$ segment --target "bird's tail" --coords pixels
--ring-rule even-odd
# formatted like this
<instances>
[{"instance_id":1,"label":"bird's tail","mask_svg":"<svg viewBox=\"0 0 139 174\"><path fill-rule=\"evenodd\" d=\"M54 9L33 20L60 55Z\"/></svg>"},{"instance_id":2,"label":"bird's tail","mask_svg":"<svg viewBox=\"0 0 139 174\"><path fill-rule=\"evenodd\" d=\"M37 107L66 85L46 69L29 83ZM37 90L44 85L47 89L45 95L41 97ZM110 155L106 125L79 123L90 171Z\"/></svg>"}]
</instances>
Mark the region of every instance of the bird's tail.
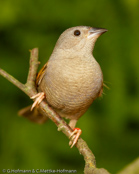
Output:
<instances>
[{"instance_id":1,"label":"bird's tail","mask_svg":"<svg viewBox=\"0 0 139 174\"><path fill-rule=\"evenodd\" d=\"M28 119L33 122L40 124L41 124L45 123L48 119L48 117L47 117L42 114L41 113L40 109L37 107L35 107L31 112L31 106L32 105L28 106L18 111L18 115L21 116L22 116Z\"/></svg>"}]
</instances>

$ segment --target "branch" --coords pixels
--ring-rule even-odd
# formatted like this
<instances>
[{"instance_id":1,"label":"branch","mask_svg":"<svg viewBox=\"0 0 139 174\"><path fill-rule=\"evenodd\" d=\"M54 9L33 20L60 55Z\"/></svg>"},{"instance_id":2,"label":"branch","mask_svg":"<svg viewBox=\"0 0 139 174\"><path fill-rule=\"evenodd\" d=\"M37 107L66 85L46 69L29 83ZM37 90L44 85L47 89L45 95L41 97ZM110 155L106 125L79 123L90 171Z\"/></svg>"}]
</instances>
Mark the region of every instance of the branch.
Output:
<instances>
[{"instance_id":1,"label":"branch","mask_svg":"<svg viewBox=\"0 0 139 174\"><path fill-rule=\"evenodd\" d=\"M38 58L38 48L35 48L30 51L31 52L30 59L30 64L28 76L26 84L23 84L17 80L12 76L5 71L1 69L0 70L0 74L20 89L30 97L36 94L37 92L35 86L35 82L38 66L39 65ZM79 138L77 144L76 142L76 146L81 154L84 156L85 163L85 167L84 172L86 174L110 174L104 169L97 169L96 167L96 163L95 158L93 154L89 148L86 143L83 139ZM63 132L69 139L70 137L70 136L73 131L65 121L44 101L42 101L39 106L39 109L41 109L41 112L55 123L58 128L58 130Z\"/></svg>"},{"instance_id":2,"label":"branch","mask_svg":"<svg viewBox=\"0 0 139 174\"><path fill-rule=\"evenodd\" d=\"M36 91L35 84L34 86L35 82L38 68L38 66L40 63L38 60L38 49L36 48L32 50L30 50L31 55L30 53L30 65L28 75L26 86L28 86L29 88L29 86L33 89L35 90L33 91Z\"/></svg>"},{"instance_id":3,"label":"branch","mask_svg":"<svg viewBox=\"0 0 139 174\"><path fill-rule=\"evenodd\" d=\"M26 89L25 85L24 85L21 83L16 79L12 76L2 69L0 67L0 75L2 76L12 83L24 92L25 92L25 87Z\"/></svg>"}]
</instances>

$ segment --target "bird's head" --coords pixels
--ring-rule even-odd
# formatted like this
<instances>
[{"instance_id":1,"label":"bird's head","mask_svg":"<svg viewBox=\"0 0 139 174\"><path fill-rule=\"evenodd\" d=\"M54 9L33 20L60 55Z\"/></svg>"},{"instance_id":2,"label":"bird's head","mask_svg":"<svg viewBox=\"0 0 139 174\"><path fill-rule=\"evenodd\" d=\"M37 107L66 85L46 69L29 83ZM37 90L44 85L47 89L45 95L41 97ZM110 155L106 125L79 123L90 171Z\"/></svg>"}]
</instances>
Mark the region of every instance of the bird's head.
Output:
<instances>
[{"instance_id":1,"label":"bird's head","mask_svg":"<svg viewBox=\"0 0 139 174\"><path fill-rule=\"evenodd\" d=\"M55 50L60 49L67 52L77 52L75 53L81 52L79 53L84 52L85 53L89 52L89 53L93 51L93 48L98 37L102 34L106 32L108 30L101 28L96 28L85 26L76 26L78 27L73 27L66 30L61 34L56 44L55 49Z\"/></svg>"}]
</instances>

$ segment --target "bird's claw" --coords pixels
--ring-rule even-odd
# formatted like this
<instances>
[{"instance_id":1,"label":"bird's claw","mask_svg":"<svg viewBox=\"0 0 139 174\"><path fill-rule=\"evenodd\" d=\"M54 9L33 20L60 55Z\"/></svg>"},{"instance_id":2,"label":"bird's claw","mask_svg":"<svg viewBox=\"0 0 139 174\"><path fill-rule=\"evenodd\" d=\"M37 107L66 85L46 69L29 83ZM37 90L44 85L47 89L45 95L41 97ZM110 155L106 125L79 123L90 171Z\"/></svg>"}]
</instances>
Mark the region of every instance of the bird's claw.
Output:
<instances>
[{"instance_id":1,"label":"bird's claw","mask_svg":"<svg viewBox=\"0 0 139 174\"><path fill-rule=\"evenodd\" d=\"M78 139L82 132L81 129L77 128L74 128L74 130L71 134L69 138L70 138L70 140L69 144L71 148L77 143Z\"/></svg>"},{"instance_id":2,"label":"bird's claw","mask_svg":"<svg viewBox=\"0 0 139 174\"><path fill-rule=\"evenodd\" d=\"M33 110L35 106L41 103L41 102L45 97L45 93L43 92L39 92L41 93L38 93L35 95L31 97L31 99L35 99L34 103L32 104L31 111Z\"/></svg>"}]
</instances>

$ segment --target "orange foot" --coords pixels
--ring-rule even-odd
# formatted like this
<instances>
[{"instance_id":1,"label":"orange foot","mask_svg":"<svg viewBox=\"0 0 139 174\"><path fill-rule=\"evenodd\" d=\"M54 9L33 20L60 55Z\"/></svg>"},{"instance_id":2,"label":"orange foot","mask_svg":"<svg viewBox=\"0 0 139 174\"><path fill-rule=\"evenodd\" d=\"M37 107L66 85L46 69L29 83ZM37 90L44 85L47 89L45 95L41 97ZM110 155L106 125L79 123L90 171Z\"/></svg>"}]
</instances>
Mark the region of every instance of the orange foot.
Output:
<instances>
[{"instance_id":1,"label":"orange foot","mask_svg":"<svg viewBox=\"0 0 139 174\"><path fill-rule=\"evenodd\" d=\"M71 148L77 143L78 139L82 132L80 128L75 128L72 130L74 130L71 134L69 138L70 138L70 140L69 144L71 147Z\"/></svg>"},{"instance_id":2,"label":"orange foot","mask_svg":"<svg viewBox=\"0 0 139 174\"><path fill-rule=\"evenodd\" d=\"M35 95L31 97L31 99L35 99L35 100L31 108L31 112L33 110L36 105L40 104L40 103L45 97L45 93L43 92L39 92L41 93L38 93Z\"/></svg>"}]
</instances>

